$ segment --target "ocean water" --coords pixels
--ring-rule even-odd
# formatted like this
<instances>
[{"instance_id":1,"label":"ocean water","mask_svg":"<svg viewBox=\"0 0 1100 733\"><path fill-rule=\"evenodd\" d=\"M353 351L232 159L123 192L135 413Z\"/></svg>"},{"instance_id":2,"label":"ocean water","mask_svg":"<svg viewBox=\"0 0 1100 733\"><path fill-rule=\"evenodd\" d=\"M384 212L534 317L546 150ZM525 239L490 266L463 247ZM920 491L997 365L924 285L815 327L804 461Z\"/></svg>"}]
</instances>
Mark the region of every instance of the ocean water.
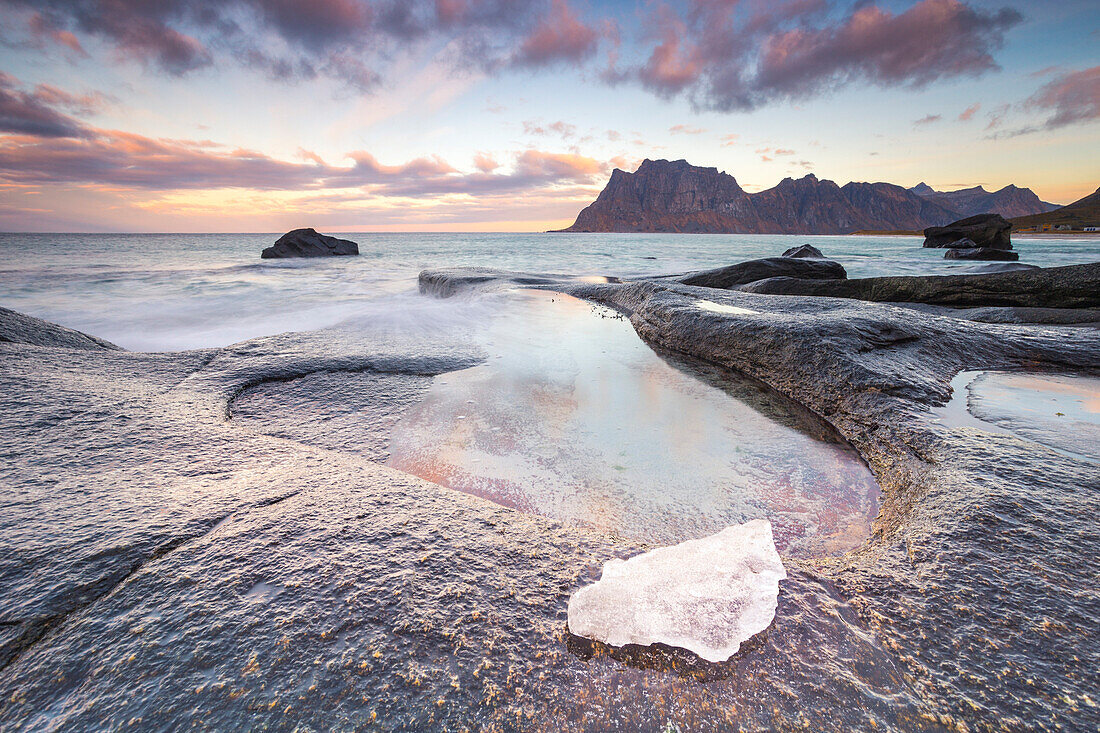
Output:
<instances>
[{"instance_id":1,"label":"ocean water","mask_svg":"<svg viewBox=\"0 0 1100 733\"><path fill-rule=\"evenodd\" d=\"M782 235L490 234L341 234L360 243L359 257L306 260L261 260L259 254L278 234L0 234L0 305L100 336L131 350L169 351L226 345L259 336L329 327L350 322L373 324L396 319L401 327L438 326L439 311L417 295L416 276L424 268L468 266L581 275L658 275L726 265L752 258L778 255L791 246L809 242L846 267L850 277L902 274L948 274L980 271L984 264L944 261L941 250L923 249L917 237L786 236ZM1013 240L1023 262L1047 267L1100 260L1100 237L1044 237Z\"/></svg>"}]
</instances>

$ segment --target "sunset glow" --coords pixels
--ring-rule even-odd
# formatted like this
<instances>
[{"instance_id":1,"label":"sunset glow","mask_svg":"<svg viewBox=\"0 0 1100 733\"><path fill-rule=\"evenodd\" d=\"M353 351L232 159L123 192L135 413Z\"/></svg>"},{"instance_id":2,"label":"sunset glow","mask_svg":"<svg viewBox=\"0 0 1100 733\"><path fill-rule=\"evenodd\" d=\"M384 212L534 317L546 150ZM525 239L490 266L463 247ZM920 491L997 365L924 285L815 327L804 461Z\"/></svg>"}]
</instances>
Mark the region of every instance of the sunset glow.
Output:
<instances>
[{"instance_id":1,"label":"sunset glow","mask_svg":"<svg viewBox=\"0 0 1100 733\"><path fill-rule=\"evenodd\" d=\"M1045 201L1066 204L1096 189L1095 151L1100 148L1100 73L1096 52L1100 10L1086 0L1051 4L992 0L811 1L685 0L678 2L582 2L578 0L425 0L413 2L338 0L298 4L272 1L3 0L0 4L0 229L11 231L279 231L306 224L333 231L535 231L566 226L599 191L614 167L633 170L643 158L679 158L728 171L749 192L810 173L837 181L886 181L909 187L923 181L940 190L982 185L991 191L1008 184L1030 187Z\"/></svg>"}]
</instances>

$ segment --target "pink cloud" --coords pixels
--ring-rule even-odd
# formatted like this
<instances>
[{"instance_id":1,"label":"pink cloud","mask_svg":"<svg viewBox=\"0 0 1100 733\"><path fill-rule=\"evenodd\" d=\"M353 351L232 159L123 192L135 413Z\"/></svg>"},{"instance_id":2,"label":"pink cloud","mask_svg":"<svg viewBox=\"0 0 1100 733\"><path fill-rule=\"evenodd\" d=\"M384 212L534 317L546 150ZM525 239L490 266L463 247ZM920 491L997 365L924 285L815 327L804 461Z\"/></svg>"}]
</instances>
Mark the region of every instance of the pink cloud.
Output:
<instances>
[{"instance_id":1,"label":"pink cloud","mask_svg":"<svg viewBox=\"0 0 1100 733\"><path fill-rule=\"evenodd\" d=\"M974 116L981 108L981 103L975 103L962 112L958 117L958 121L966 122L971 120Z\"/></svg>"},{"instance_id":2,"label":"pink cloud","mask_svg":"<svg viewBox=\"0 0 1100 733\"><path fill-rule=\"evenodd\" d=\"M659 30L647 61L637 67L615 71L614 80L634 79L663 97L685 93L697 108L722 110L751 109L774 100L809 97L839 85L858 82L889 86L920 87L942 78L976 76L998 67L992 55L1003 43L1005 32L1022 20L1018 12L1008 8L995 11L978 10L959 0L920 0L898 15L871 2L858 3L849 15L836 19L826 13L829 6L824 0L801 0L754 5L717 0L694 0L684 15L677 15L667 6L659 5L650 23Z\"/></svg>"},{"instance_id":3,"label":"pink cloud","mask_svg":"<svg viewBox=\"0 0 1100 733\"><path fill-rule=\"evenodd\" d=\"M684 124L678 124L669 128L669 132L674 135L676 134L699 135L708 131L704 128L696 127Z\"/></svg>"},{"instance_id":4,"label":"pink cloud","mask_svg":"<svg viewBox=\"0 0 1100 733\"><path fill-rule=\"evenodd\" d=\"M541 66L558 62L578 63L595 54L598 45L599 33L581 22L565 0L553 0L551 12L541 19L529 36L523 40L513 60L515 64L523 66Z\"/></svg>"},{"instance_id":5,"label":"pink cloud","mask_svg":"<svg viewBox=\"0 0 1100 733\"><path fill-rule=\"evenodd\" d=\"M478 152L474 158L474 164L477 169L484 173L491 173L500 167L500 165L493 157L488 154L483 152Z\"/></svg>"},{"instance_id":6,"label":"pink cloud","mask_svg":"<svg viewBox=\"0 0 1100 733\"><path fill-rule=\"evenodd\" d=\"M913 123L915 127L925 126L939 122L942 118L942 116L937 114L930 114L917 120Z\"/></svg>"},{"instance_id":7,"label":"pink cloud","mask_svg":"<svg viewBox=\"0 0 1100 733\"><path fill-rule=\"evenodd\" d=\"M1046 129L1053 129L1076 123L1087 122L1100 119L1100 65L1080 71L1070 72L1059 75L1028 99L1024 106L1033 109L1049 110L1051 115L1042 126Z\"/></svg>"}]
</instances>

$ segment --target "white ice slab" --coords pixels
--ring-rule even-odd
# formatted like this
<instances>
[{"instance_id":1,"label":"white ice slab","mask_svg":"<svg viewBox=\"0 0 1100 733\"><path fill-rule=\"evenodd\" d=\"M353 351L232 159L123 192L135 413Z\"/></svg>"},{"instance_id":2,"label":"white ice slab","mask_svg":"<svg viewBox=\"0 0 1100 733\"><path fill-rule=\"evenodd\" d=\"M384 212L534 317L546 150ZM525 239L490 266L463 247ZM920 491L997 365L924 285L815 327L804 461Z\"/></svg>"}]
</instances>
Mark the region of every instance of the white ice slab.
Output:
<instances>
[{"instance_id":1,"label":"white ice slab","mask_svg":"<svg viewBox=\"0 0 1100 733\"><path fill-rule=\"evenodd\" d=\"M767 520L759 519L733 526L709 537L660 548L626 560L613 559L605 563L600 580L575 592L568 604L568 625L573 634L618 647L629 644L647 645L658 643L686 649L711 662L725 661L738 651L742 643L768 627L774 619L780 581L787 577L774 543L771 525Z\"/></svg>"}]
</instances>

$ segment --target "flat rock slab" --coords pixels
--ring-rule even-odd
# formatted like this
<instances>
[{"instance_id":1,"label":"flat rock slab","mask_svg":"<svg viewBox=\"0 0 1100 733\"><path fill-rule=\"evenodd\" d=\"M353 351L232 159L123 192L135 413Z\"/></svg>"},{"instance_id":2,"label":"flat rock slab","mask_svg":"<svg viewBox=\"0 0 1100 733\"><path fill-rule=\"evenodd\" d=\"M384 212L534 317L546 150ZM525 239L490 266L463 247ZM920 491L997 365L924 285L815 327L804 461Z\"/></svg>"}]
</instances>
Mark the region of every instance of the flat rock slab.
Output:
<instances>
[{"instance_id":1,"label":"flat rock slab","mask_svg":"<svg viewBox=\"0 0 1100 733\"><path fill-rule=\"evenodd\" d=\"M837 262L823 259L810 259L803 257L784 256L752 260L725 267L691 273L675 279L686 285L727 289L768 278L783 276L818 280L845 279L847 275L843 267Z\"/></svg>"},{"instance_id":2,"label":"flat rock slab","mask_svg":"<svg viewBox=\"0 0 1100 733\"><path fill-rule=\"evenodd\" d=\"M1051 308L1100 308L1100 262L1054 268L968 275L879 277L845 280L816 280L788 277L778 277L746 284L738 289L746 292L777 295L806 295L854 299L879 302L918 303L966 307L997 306Z\"/></svg>"},{"instance_id":3,"label":"flat rock slab","mask_svg":"<svg viewBox=\"0 0 1100 733\"><path fill-rule=\"evenodd\" d=\"M615 646L663 644L689 650L709 662L724 662L736 653L743 642L769 627L774 619L778 601L779 581L788 578L773 541L771 525L767 520L759 519L729 527L713 536L660 548L626 560L613 559L605 563L600 580L577 591L570 599L568 609L569 629L574 634Z\"/></svg>"}]
</instances>

